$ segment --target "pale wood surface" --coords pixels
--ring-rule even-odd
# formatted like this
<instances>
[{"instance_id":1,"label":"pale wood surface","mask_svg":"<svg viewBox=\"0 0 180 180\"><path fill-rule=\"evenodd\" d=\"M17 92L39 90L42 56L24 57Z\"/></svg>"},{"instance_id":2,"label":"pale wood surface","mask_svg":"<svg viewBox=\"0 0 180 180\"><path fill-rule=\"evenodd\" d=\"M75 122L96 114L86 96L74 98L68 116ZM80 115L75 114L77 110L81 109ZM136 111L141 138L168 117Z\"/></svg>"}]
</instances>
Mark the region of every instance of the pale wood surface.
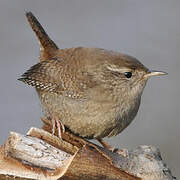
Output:
<instances>
[{"instance_id":1,"label":"pale wood surface","mask_svg":"<svg viewBox=\"0 0 180 180\"><path fill-rule=\"evenodd\" d=\"M67 132L63 136L63 140L62 140L48 132L41 129L31 128L27 135L23 135L13 132L11 132L5 144L0 147L0 179L18 179L31 179L52 180L61 178L62 179L103 179L114 180L118 179L127 180L136 180L140 179L149 180L175 180L170 171L167 167L162 159L159 151L157 148L150 146L141 146L130 151L122 149L121 154L111 152L103 148L82 139Z\"/></svg>"}]
</instances>

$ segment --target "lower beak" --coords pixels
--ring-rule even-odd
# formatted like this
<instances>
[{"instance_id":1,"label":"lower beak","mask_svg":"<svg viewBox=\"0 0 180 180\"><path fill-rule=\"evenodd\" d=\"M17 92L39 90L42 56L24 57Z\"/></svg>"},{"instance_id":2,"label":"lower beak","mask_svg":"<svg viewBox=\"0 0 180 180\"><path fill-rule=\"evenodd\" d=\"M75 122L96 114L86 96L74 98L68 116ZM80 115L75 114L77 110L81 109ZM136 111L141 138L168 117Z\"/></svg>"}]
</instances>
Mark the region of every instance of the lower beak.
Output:
<instances>
[{"instance_id":1,"label":"lower beak","mask_svg":"<svg viewBox=\"0 0 180 180\"><path fill-rule=\"evenodd\" d=\"M161 71L148 71L147 74L144 75L145 78L153 76L156 76L167 75L168 73Z\"/></svg>"}]
</instances>

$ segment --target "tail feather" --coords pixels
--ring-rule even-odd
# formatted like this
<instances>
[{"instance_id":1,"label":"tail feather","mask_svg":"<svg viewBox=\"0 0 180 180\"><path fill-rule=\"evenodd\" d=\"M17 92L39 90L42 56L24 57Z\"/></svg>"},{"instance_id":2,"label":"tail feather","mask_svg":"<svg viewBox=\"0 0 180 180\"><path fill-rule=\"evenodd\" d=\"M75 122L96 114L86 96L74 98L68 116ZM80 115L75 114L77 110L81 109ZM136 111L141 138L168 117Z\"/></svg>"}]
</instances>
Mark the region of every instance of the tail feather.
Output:
<instances>
[{"instance_id":1,"label":"tail feather","mask_svg":"<svg viewBox=\"0 0 180 180\"><path fill-rule=\"evenodd\" d=\"M26 16L29 23L31 27L35 33L40 43L41 47L41 55L40 60L44 55L45 57L43 58L51 58L53 53L54 53L54 51L58 50L58 46L50 39L48 35L43 28L37 19L33 14L32 12L26 12Z\"/></svg>"}]
</instances>

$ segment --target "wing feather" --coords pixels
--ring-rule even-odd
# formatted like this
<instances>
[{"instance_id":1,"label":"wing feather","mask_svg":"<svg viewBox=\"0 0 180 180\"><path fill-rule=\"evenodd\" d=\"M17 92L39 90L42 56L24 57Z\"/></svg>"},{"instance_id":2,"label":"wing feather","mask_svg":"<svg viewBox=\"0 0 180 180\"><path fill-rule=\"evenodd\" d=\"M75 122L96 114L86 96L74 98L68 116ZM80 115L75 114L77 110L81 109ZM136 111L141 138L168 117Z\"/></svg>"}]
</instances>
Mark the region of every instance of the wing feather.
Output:
<instances>
[{"instance_id":1,"label":"wing feather","mask_svg":"<svg viewBox=\"0 0 180 180\"><path fill-rule=\"evenodd\" d=\"M63 64L63 60L55 58L54 59L50 59L40 62L33 66L22 75L18 80L19 80L29 85L34 87L38 90L47 91L53 93L59 94L72 98L85 98L85 91L90 87L94 86L95 84L92 79L92 78L88 73L84 73L79 70L79 72L68 64L67 65L67 66Z\"/></svg>"}]
</instances>

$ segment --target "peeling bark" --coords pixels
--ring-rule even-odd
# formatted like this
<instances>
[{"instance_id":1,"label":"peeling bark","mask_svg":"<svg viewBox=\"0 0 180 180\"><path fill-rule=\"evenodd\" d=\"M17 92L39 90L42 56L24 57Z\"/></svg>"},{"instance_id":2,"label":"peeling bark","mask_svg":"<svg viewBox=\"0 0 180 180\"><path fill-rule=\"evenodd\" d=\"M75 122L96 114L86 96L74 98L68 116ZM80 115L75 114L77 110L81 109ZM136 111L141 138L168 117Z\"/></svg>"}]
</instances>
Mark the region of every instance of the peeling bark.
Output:
<instances>
[{"instance_id":1,"label":"peeling bark","mask_svg":"<svg viewBox=\"0 0 180 180\"><path fill-rule=\"evenodd\" d=\"M42 129L31 128L27 134L28 135L23 135L13 132L10 133L8 138L4 145L1 146L0 151L0 179L14 179L14 178L22 180L29 179L52 180L58 179L69 180L90 179L94 180L98 179L117 180L138 180L142 179L147 180L175 180L170 171L162 160L159 150L157 148L150 146L142 146L130 151L126 150L122 150L122 153L113 153L105 149L87 141L68 132L63 133L63 140ZM43 128L47 130L46 124L46 123Z\"/></svg>"}]
</instances>

